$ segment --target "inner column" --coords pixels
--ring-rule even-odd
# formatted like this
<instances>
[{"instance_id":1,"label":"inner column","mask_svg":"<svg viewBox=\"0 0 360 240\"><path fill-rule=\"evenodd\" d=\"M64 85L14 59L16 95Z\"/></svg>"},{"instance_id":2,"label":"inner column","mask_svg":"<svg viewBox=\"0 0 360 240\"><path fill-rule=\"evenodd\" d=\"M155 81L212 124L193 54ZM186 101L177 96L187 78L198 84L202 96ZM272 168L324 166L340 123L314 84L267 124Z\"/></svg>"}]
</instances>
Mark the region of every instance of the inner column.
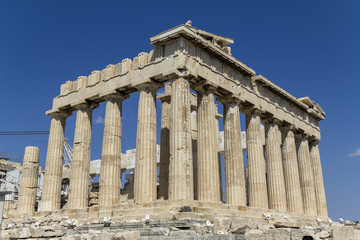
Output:
<instances>
[{"instance_id":1,"label":"inner column","mask_svg":"<svg viewBox=\"0 0 360 240\"><path fill-rule=\"evenodd\" d=\"M246 114L246 122L247 126L246 130L247 142L247 162L248 184L248 196L249 206L261 208L268 208L268 197L267 193L266 172L265 162L264 155L264 150L263 145L261 139L261 135L260 110L255 109L250 112Z\"/></svg>"},{"instance_id":2,"label":"inner column","mask_svg":"<svg viewBox=\"0 0 360 240\"><path fill-rule=\"evenodd\" d=\"M215 111L214 94L211 88L207 86L203 86L197 90L198 94L198 150L198 169L197 173L198 189L198 200L210 202L220 202L220 194L218 161L217 140Z\"/></svg>"},{"instance_id":3,"label":"inner column","mask_svg":"<svg viewBox=\"0 0 360 240\"><path fill-rule=\"evenodd\" d=\"M246 192L245 183L244 166L242 149L241 130L240 119L239 104L239 100L234 98L228 98L224 99L221 99L224 107L224 143L225 165L225 180L226 202L228 204L246 206Z\"/></svg>"},{"instance_id":4,"label":"inner column","mask_svg":"<svg viewBox=\"0 0 360 240\"><path fill-rule=\"evenodd\" d=\"M294 128L290 126L284 126L282 129L282 142L283 140L282 148L282 152L284 172L285 185L286 189L287 209L289 212L304 213L303 206L303 202L300 184L299 170L298 166L296 149L294 133Z\"/></svg>"},{"instance_id":5,"label":"inner column","mask_svg":"<svg viewBox=\"0 0 360 240\"><path fill-rule=\"evenodd\" d=\"M111 206L119 202L121 191L121 148L122 126L122 101L128 97L120 94L112 94L105 97L106 103L106 110L105 114L104 127L102 151L99 185L99 206Z\"/></svg>"},{"instance_id":6,"label":"inner column","mask_svg":"<svg viewBox=\"0 0 360 240\"><path fill-rule=\"evenodd\" d=\"M268 195L269 201L269 208L279 210L285 212L287 209L285 189L284 174L282 161L281 150L281 135L278 124L280 122L276 119L270 118L265 121L266 152L267 172Z\"/></svg>"},{"instance_id":7,"label":"inner column","mask_svg":"<svg viewBox=\"0 0 360 240\"><path fill-rule=\"evenodd\" d=\"M156 144L156 90L160 87L154 83L148 83L139 87L139 94L138 117L137 130L136 153L135 167L134 190L134 198L135 202L148 202L155 201L157 197L157 167Z\"/></svg>"},{"instance_id":8,"label":"inner column","mask_svg":"<svg viewBox=\"0 0 360 240\"><path fill-rule=\"evenodd\" d=\"M165 93L157 96L159 97L156 97L162 101L161 124L160 150L160 156L159 185L159 197L161 198L168 199L169 172L170 150L170 122L171 100L171 83L166 83L165 86Z\"/></svg>"},{"instance_id":9,"label":"inner column","mask_svg":"<svg viewBox=\"0 0 360 240\"><path fill-rule=\"evenodd\" d=\"M193 173L192 150L191 127L190 90L189 83L187 79L180 77L173 80L171 88L171 98L172 96L171 104L170 127L170 154L169 177L169 200L186 199L194 199L193 186Z\"/></svg>"},{"instance_id":10,"label":"inner column","mask_svg":"<svg viewBox=\"0 0 360 240\"><path fill-rule=\"evenodd\" d=\"M90 172L90 159L91 137L92 115L92 110L98 106L98 104L92 104L84 103L76 106L77 111L77 115L75 129L74 140L73 153L71 165L71 169L68 204L69 209L73 209L84 208L88 207L88 203Z\"/></svg>"},{"instance_id":11,"label":"inner column","mask_svg":"<svg viewBox=\"0 0 360 240\"><path fill-rule=\"evenodd\" d=\"M297 137L296 142L298 153L298 161L299 167L300 183L302 192L304 208L304 213L310 215L316 216L317 212L315 192L313 174L309 153L308 136L304 134L298 134Z\"/></svg>"}]
</instances>

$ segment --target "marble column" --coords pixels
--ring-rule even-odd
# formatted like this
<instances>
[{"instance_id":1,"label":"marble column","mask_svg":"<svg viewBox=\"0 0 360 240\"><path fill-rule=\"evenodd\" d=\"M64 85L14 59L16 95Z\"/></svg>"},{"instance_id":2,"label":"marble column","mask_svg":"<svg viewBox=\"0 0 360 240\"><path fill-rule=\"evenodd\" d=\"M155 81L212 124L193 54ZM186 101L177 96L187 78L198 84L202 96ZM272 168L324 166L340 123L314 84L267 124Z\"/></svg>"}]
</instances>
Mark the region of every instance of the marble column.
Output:
<instances>
[{"instance_id":1,"label":"marble column","mask_svg":"<svg viewBox=\"0 0 360 240\"><path fill-rule=\"evenodd\" d=\"M169 174L170 152L170 122L171 100L171 84L165 84L165 93L158 96L158 97L162 102L161 125L160 149L160 160L159 181L159 197L161 198L168 199Z\"/></svg>"},{"instance_id":2,"label":"marble column","mask_svg":"<svg viewBox=\"0 0 360 240\"><path fill-rule=\"evenodd\" d=\"M260 114L260 110L255 109L246 115L246 121L247 129L246 127L247 143L247 155L248 177L248 194L249 206L261 208L268 208L267 182L266 181L266 171L264 155L264 150L261 138L261 131Z\"/></svg>"},{"instance_id":3,"label":"marble column","mask_svg":"<svg viewBox=\"0 0 360 240\"><path fill-rule=\"evenodd\" d=\"M118 93L105 96L106 104L106 109L104 123L104 128L102 150L99 184L99 206L109 206L117 204L120 200L121 188L121 150L122 128L122 101L128 97L128 96Z\"/></svg>"},{"instance_id":4,"label":"marble column","mask_svg":"<svg viewBox=\"0 0 360 240\"><path fill-rule=\"evenodd\" d=\"M191 93L191 102L190 100L191 108L191 128L192 148L193 168L193 177L194 181L193 182L194 196L194 200L198 200L197 193L197 183L198 185L197 176L197 160L198 156L197 145L197 97L194 93Z\"/></svg>"},{"instance_id":5,"label":"marble column","mask_svg":"<svg viewBox=\"0 0 360 240\"><path fill-rule=\"evenodd\" d=\"M42 196L38 209L40 211L47 211L56 210L61 208L61 196L62 176L63 166L64 144L64 137L66 118L71 114L63 111L64 112L56 112L50 114L51 118L51 123L49 136L48 143L47 154L46 158L45 173L43 184Z\"/></svg>"},{"instance_id":6,"label":"marble column","mask_svg":"<svg viewBox=\"0 0 360 240\"><path fill-rule=\"evenodd\" d=\"M282 160L281 149L281 135L278 124L280 122L275 119L267 119L265 123L265 136L266 152L267 174L268 197L269 203L269 208L285 212L287 210L286 195L284 175Z\"/></svg>"},{"instance_id":7,"label":"marble column","mask_svg":"<svg viewBox=\"0 0 360 240\"><path fill-rule=\"evenodd\" d=\"M228 98L226 99L222 99L223 104L224 120L224 144L225 166L225 181L226 203L228 204L246 206L246 193L245 182L244 167L242 147L241 130L240 120L239 103L238 99L232 98Z\"/></svg>"},{"instance_id":8,"label":"marble column","mask_svg":"<svg viewBox=\"0 0 360 240\"><path fill-rule=\"evenodd\" d=\"M314 182L315 192L317 211L317 215L323 217L328 217L326 198L325 193L323 177L319 150L318 144L318 140L314 140L310 142L310 156L313 172Z\"/></svg>"},{"instance_id":9,"label":"marble column","mask_svg":"<svg viewBox=\"0 0 360 240\"><path fill-rule=\"evenodd\" d=\"M220 197L219 174L218 163L217 140L215 112L214 99L214 94L211 88L205 86L198 90L198 149L198 169L197 173L198 189L198 200L210 202L220 202Z\"/></svg>"},{"instance_id":10,"label":"marble column","mask_svg":"<svg viewBox=\"0 0 360 240\"><path fill-rule=\"evenodd\" d=\"M298 160L299 168L300 184L302 192L304 211L305 214L315 216L317 215L317 210L315 192L314 180L310 157L308 140L308 136L304 134L298 134L296 140Z\"/></svg>"},{"instance_id":11,"label":"marble column","mask_svg":"<svg viewBox=\"0 0 360 240\"><path fill-rule=\"evenodd\" d=\"M92 110L98 106L98 104L92 104L84 103L75 106L78 111L77 112L74 139L73 153L71 165L70 181L68 203L68 209L75 209L84 208L88 207L89 187L90 181L90 160L91 138L92 116Z\"/></svg>"},{"instance_id":12,"label":"marble column","mask_svg":"<svg viewBox=\"0 0 360 240\"><path fill-rule=\"evenodd\" d=\"M193 188L193 171L192 152L191 125L190 92L190 88L188 80L181 77L179 77L173 80L171 88L171 94L172 100L171 104L170 125L170 153L169 176L169 200L174 200L185 199L190 200L194 199Z\"/></svg>"},{"instance_id":13,"label":"marble column","mask_svg":"<svg viewBox=\"0 0 360 240\"><path fill-rule=\"evenodd\" d=\"M219 178L219 184L220 190L219 188L220 194L220 201L223 202L224 202L224 194L222 176L221 159L220 147L221 141L219 127L219 119L223 117L223 115L219 114L217 104L215 104L215 112L216 112L215 116L216 122L215 127L216 125L217 141L217 146L218 160Z\"/></svg>"},{"instance_id":14,"label":"marble column","mask_svg":"<svg viewBox=\"0 0 360 240\"><path fill-rule=\"evenodd\" d=\"M20 187L18 199L18 207L17 212L20 214L27 214L35 212L35 207L37 192L38 181L39 169L39 149L40 148L36 147L29 146L25 148L25 152L24 156L20 183Z\"/></svg>"},{"instance_id":15,"label":"marble column","mask_svg":"<svg viewBox=\"0 0 360 240\"><path fill-rule=\"evenodd\" d=\"M134 189L134 198L135 202L150 202L156 200L157 196L157 167L156 140L157 142L156 133L156 90L159 88L157 84L153 83L148 83L139 87L139 93L138 116L137 129L136 152L135 168Z\"/></svg>"},{"instance_id":16,"label":"marble column","mask_svg":"<svg viewBox=\"0 0 360 240\"><path fill-rule=\"evenodd\" d=\"M300 213L304 213L303 206L303 202L300 184L299 170L298 166L296 149L294 133L294 129L289 126L284 126L282 129L282 152L283 162L284 174L286 193L287 207L287 211L291 212Z\"/></svg>"}]
</instances>

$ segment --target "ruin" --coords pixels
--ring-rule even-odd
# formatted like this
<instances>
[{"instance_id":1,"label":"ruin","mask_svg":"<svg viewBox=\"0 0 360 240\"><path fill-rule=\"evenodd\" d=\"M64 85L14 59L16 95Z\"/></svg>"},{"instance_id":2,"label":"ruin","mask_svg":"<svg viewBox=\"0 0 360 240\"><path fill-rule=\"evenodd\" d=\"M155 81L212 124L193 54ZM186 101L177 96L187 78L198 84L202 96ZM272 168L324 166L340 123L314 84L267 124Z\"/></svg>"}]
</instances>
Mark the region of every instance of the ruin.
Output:
<instances>
[{"instance_id":1,"label":"ruin","mask_svg":"<svg viewBox=\"0 0 360 240\"><path fill-rule=\"evenodd\" d=\"M22 206L23 211L5 216L1 234L3 238L56 238L71 239L75 236L102 234L114 239L150 239L158 237L169 239L176 237L183 239L258 239L269 234L275 239L336 238L345 234L360 235L360 226L341 226L332 222L328 217L319 150L320 133L319 122L325 119L325 114L321 107L309 98L296 98L233 57L229 45L233 43L232 39L197 29L189 22L159 34L149 39L155 49L149 53L143 52L133 59L125 59L118 63L61 85L60 95L54 98L52 108L45 113L51 117L51 123L42 193L37 210ZM139 92L137 132L135 161L131 164L134 168L133 191L123 198L121 178L124 160L121 153L122 131L122 103L133 92ZM92 112L101 102L106 102L102 155L100 164L98 205L89 206L91 132ZM61 197L66 117L76 113L76 121L68 198L65 208L61 203ZM162 101L161 126L156 125L156 97ZM246 134L241 131L240 112L246 116ZM224 117L224 132L219 134L219 117ZM161 128L161 139L159 149L156 140L157 128ZM219 115L215 100L223 105L223 116ZM225 156L225 172L221 173L221 154ZM157 90L164 87L166 92L157 96ZM247 152L246 165L244 164L243 149ZM36 173L25 175L37 179ZM222 190L222 173L226 181Z\"/></svg>"}]
</instances>

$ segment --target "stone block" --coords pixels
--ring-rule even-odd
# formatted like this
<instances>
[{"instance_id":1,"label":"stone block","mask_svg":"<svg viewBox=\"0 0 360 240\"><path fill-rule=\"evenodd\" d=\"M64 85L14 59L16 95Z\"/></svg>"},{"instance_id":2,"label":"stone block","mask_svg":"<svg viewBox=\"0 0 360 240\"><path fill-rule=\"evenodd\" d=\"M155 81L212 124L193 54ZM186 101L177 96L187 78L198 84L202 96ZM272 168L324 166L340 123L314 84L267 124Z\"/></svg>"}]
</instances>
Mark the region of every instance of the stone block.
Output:
<instances>
[{"instance_id":1,"label":"stone block","mask_svg":"<svg viewBox=\"0 0 360 240\"><path fill-rule=\"evenodd\" d=\"M313 231L305 229L293 229L290 234L291 238L289 239L294 240L303 240L304 235L305 236L309 236L315 238L313 239L318 239L315 235Z\"/></svg>"},{"instance_id":2,"label":"stone block","mask_svg":"<svg viewBox=\"0 0 360 240\"><path fill-rule=\"evenodd\" d=\"M213 224L214 224L213 229L213 233L216 234L223 234L227 233L230 229L231 223L232 222L230 218L224 218L218 217L214 219Z\"/></svg>"},{"instance_id":3,"label":"stone block","mask_svg":"<svg viewBox=\"0 0 360 240\"><path fill-rule=\"evenodd\" d=\"M20 229L18 234L18 238L23 239L27 239L31 237L31 233L29 228L25 227Z\"/></svg>"},{"instance_id":4,"label":"stone block","mask_svg":"<svg viewBox=\"0 0 360 240\"><path fill-rule=\"evenodd\" d=\"M354 240L360 240L360 230L355 229L354 232Z\"/></svg>"},{"instance_id":5,"label":"stone block","mask_svg":"<svg viewBox=\"0 0 360 240\"><path fill-rule=\"evenodd\" d=\"M266 238L263 231L261 230L250 230L246 232L244 236L245 238L245 240L266 240Z\"/></svg>"},{"instance_id":6,"label":"stone block","mask_svg":"<svg viewBox=\"0 0 360 240\"><path fill-rule=\"evenodd\" d=\"M324 231L321 231L315 234L315 236L316 236L321 239L326 239L330 237L330 233L328 231L322 230Z\"/></svg>"},{"instance_id":7,"label":"stone block","mask_svg":"<svg viewBox=\"0 0 360 240\"><path fill-rule=\"evenodd\" d=\"M236 234L244 233L248 227L249 223L249 220L247 219L233 219L230 226L230 232L233 233L238 233Z\"/></svg>"},{"instance_id":8,"label":"stone block","mask_svg":"<svg viewBox=\"0 0 360 240\"><path fill-rule=\"evenodd\" d=\"M333 240L350 240L354 239L354 228L349 226L339 225L335 226L333 226Z\"/></svg>"},{"instance_id":9,"label":"stone block","mask_svg":"<svg viewBox=\"0 0 360 240\"><path fill-rule=\"evenodd\" d=\"M267 240L289 240L290 238L290 234L291 230L289 229L269 229L271 230L266 230L264 233L266 237L264 238Z\"/></svg>"},{"instance_id":10,"label":"stone block","mask_svg":"<svg viewBox=\"0 0 360 240\"><path fill-rule=\"evenodd\" d=\"M164 228L159 227L155 228L151 228L150 231L150 235L153 236L167 236L169 234L170 230L168 228Z\"/></svg>"},{"instance_id":11,"label":"stone block","mask_svg":"<svg viewBox=\"0 0 360 240\"><path fill-rule=\"evenodd\" d=\"M115 240L139 240L140 238L140 232L134 231L129 232L131 231L127 232L123 232L114 234L112 239Z\"/></svg>"}]
</instances>

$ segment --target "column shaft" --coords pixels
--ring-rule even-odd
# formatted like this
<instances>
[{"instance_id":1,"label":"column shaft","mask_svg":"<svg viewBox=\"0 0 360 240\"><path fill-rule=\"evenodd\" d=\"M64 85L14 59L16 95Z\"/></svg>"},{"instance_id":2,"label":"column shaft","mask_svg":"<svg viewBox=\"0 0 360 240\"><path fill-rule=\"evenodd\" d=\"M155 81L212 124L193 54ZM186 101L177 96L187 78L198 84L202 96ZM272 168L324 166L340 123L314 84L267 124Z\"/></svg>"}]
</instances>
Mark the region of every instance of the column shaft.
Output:
<instances>
[{"instance_id":1,"label":"column shaft","mask_svg":"<svg viewBox=\"0 0 360 240\"><path fill-rule=\"evenodd\" d=\"M265 167L264 150L261 138L261 130L260 117L259 112L256 110L251 113L246 115L247 129L247 155L248 177L248 190L249 206L261 208L268 208L268 201L267 188Z\"/></svg>"},{"instance_id":2,"label":"column shaft","mask_svg":"<svg viewBox=\"0 0 360 240\"><path fill-rule=\"evenodd\" d=\"M170 99L167 101L163 101L162 104L161 126L160 149L160 161L159 184L159 197L163 197L164 199L168 199L169 174L170 152L170 118L171 104Z\"/></svg>"},{"instance_id":3,"label":"column shaft","mask_svg":"<svg viewBox=\"0 0 360 240\"><path fill-rule=\"evenodd\" d=\"M156 144L156 89L150 84L149 84L142 87L139 91L138 120L137 130L136 153L135 169L134 190L134 196L135 202L148 202L156 200L157 196L157 167Z\"/></svg>"},{"instance_id":4,"label":"column shaft","mask_svg":"<svg viewBox=\"0 0 360 240\"><path fill-rule=\"evenodd\" d=\"M318 142L314 141L310 143L310 155L312 166L314 179L315 189L315 193L317 209L317 215L320 216L324 217L328 217L326 198L325 193L323 177L319 151Z\"/></svg>"},{"instance_id":5,"label":"column shaft","mask_svg":"<svg viewBox=\"0 0 360 240\"><path fill-rule=\"evenodd\" d=\"M225 165L225 173L226 203L236 205L246 206L246 190L245 185L244 166L242 149L241 132L240 118L239 111L239 106L237 102L225 102L224 105L224 143Z\"/></svg>"},{"instance_id":6,"label":"column shaft","mask_svg":"<svg viewBox=\"0 0 360 240\"><path fill-rule=\"evenodd\" d=\"M298 166L296 148L294 134L292 130L288 129L284 129L283 134L283 143L282 152L284 172L285 184L286 189L287 209L290 212L303 213L303 203L301 190L300 183L299 170Z\"/></svg>"},{"instance_id":7,"label":"column shaft","mask_svg":"<svg viewBox=\"0 0 360 240\"><path fill-rule=\"evenodd\" d=\"M315 192L314 184L313 171L311 164L309 150L308 140L304 137L300 137L296 142L298 151L298 162L299 166L300 184L302 192L303 201L304 207L304 213L310 215L316 216L317 212Z\"/></svg>"},{"instance_id":8,"label":"column shaft","mask_svg":"<svg viewBox=\"0 0 360 240\"><path fill-rule=\"evenodd\" d=\"M219 188L220 194L220 201L223 202L224 202L224 196L223 191L224 193L223 184L221 162L220 143L221 143L219 127L219 119L223 117L222 115L218 113L217 103L216 105L215 103L215 117L216 121L215 124L216 128L217 144L218 165L219 175L219 184L220 190Z\"/></svg>"},{"instance_id":9,"label":"column shaft","mask_svg":"<svg viewBox=\"0 0 360 240\"><path fill-rule=\"evenodd\" d=\"M64 137L66 117L68 116L68 114L62 113L52 113L51 116L51 122L46 159L45 172L41 202L39 204L39 211L49 211L59 209L61 208L61 194L62 176L63 166L64 144Z\"/></svg>"},{"instance_id":10,"label":"column shaft","mask_svg":"<svg viewBox=\"0 0 360 240\"><path fill-rule=\"evenodd\" d=\"M70 184L69 189L68 208L71 209L85 208L88 207L88 201L90 177L90 159L91 137L92 115L92 111L95 105L81 104L76 106L78 110L77 113L75 129L74 140L73 153L71 165Z\"/></svg>"},{"instance_id":11,"label":"column shaft","mask_svg":"<svg viewBox=\"0 0 360 240\"><path fill-rule=\"evenodd\" d=\"M194 198L193 193L193 176L192 147L191 137L190 96L190 89L188 80L181 78L177 78L172 83L172 91L171 98L172 96L170 123L171 124L170 131L170 152L169 179L169 200L188 199L190 200Z\"/></svg>"},{"instance_id":12,"label":"column shaft","mask_svg":"<svg viewBox=\"0 0 360 240\"><path fill-rule=\"evenodd\" d=\"M25 153L24 155L22 171L20 184L20 188L18 200L18 213L23 214L27 214L35 212L35 207L37 192L38 181L39 167L39 151L38 147L29 147L31 146L25 148Z\"/></svg>"},{"instance_id":13,"label":"column shaft","mask_svg":"<svg viewBox=\"0 0 360 240\"><path fill-rule=\"evenodd\" d=\"M121 149L122 127L122 101L124 100L124 96L117 94L106 96L106 108L104 124L103 142L102 149L101 164L99 184L99 206L110 206L119 202L121 191Z\"/></svg>"},{"instance_id":14,"label":"column shaft","mask_svg":"<svg viewBox=\"0 0 360 240\"><path fill-rule=\"evenodd\" d=\"M197 106L195 102L193 107L192 105L191 114L191 124L192 144L192 148L193 168L193 180L194 178L193 185L194 199L197 200L198 200L197 193L197 183L198 185L197 176L197 160L198 156L197 145L197 115L196 108Z\"/></svg>"},{"instance_id":15,"label":"column shaft","mask_svg":"<svg viewBox=\"0 0 360 240\"><path fill-rule=\"evenodd\" d=\"M287 209L286 196L283 167L281 152L281 134L279 130L278 124L272 120L270 120L265 124L266 144L266 151L267 173L267 180L269 203L269 208L282 211L286 211Z\"/></svg>"},{"instance_id":16,"label":"column shaft","mask_svg":"<svg viewBox=\"0 0 360 240\"><path fill-rule=\"evenodd\" d=\"M198 165L197 177L198 185L198 200L212 202L220 202L219 172L218 165L217 139L214 101L214 95L212 91L206 88L199 91L198 94Z\"/></svg>"}]
</instances>

